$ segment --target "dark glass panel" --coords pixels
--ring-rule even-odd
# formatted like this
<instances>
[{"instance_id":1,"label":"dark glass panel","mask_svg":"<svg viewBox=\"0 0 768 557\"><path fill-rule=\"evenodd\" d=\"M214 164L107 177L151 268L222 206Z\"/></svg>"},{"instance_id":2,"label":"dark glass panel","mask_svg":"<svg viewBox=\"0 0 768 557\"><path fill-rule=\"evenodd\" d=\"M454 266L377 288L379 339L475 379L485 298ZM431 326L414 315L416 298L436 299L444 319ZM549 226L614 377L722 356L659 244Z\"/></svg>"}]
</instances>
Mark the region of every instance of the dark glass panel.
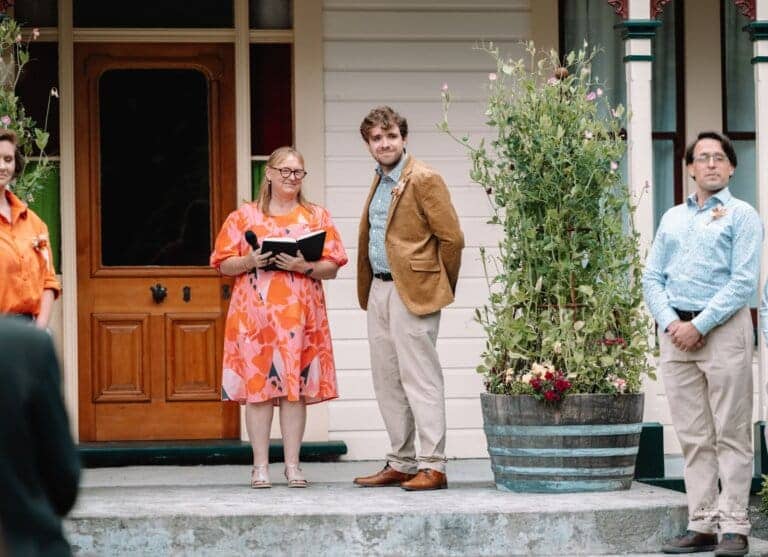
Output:
<instances>
[{"instance_id":1,"label":"dark glass panel","mask_svg":"<svg viewBox=\"0 0 768 557\"><path fill-rule=\"evenodd\" d=\"M668 131L675 132L677 128L677 66L675 34L676 28L676 2L671 2L665 6L661 18L662 26L658 28L652 42L652 53L654 57L652 68L652 114L653 120L652 129L656 132Z\"/></svg>"},{"instance_id":2,"label":"dark glass panel","mask_svg":"<svg viewBox=\"0 0 768 557\"><path fill-rule=\"evenodd\" d=\"M14 18L21 24L25 26L44 27L57 27L58 15L57 0L17 0L14 5Z\"/></svg>"},{"instance_id":3,"label":"dark glass panel","mask_svg":"<svg viewBox=\"0 0 768 557\"><path fill-rule=\"evenodd\" d=\"M291 29L293 24L292 3L290 0L251 0L249 4L249 27L253 29Z\"/></svg>"},{"instance_id":4,"label":"dark glass panel","mask_svg":"<svg viewBox=\"0 0 768 557\"><path fill-rule=\"evenodd\" d=\"M251 125L252 146L251 151L252 155L267 155L280 146L292 144L292 68L291 44L253 44L250 48Z\"/></svg>"},{"instance_id":5,"label":"dark glass panel","mask_svg":"<svg viewBox=\"0 0 768 557\"><path fill-rule=\"evenodd\" d=\"M626 105L626 85L625 70L623 62L624 46L621 29L615 26L618 21L614 9L604 0L562 0L560 4L562 8L562 53L584 49L584 41L588 42L588 51L597 46L602 50L593 60L591 68L592 76L604 84L606 94L612 105L621 104Z\"/></svg>"},{"instance_id":6,"label":"dark glass panel","mask_svg":"<svg viewBox=\"0 0 768 557\"><path fill-rule=\"evenodd\" d=\"M675 186L674 175L677 169L674 148L674 142L670 140L657 139L652 141L653 149L653 193L654 215L654 233L657 228L664 213L669 209L675 205Z\"/></svg>"},{"instance_id":7,"label":"dark glass panel","mask_svg":"<svg viewBox=\"0 0 768 557\"><path fill-rule=\"evenodd\" d=\"M207 266L211 248L208 91L207 78L196 70L129 70L105 71L99 82L101 153L101 202L102 264L106 266Z\"/></svg>"},{"instance_id":8,"label":"dark glass panel","mask_svg":"<svg viewBox=\"0 0 768 557\"><path fill-rule=\"evenodd\" d=\"M166 0L151 2L120 2L100 0L75 0L73 6L74 27L158 28L230 28L234 26L233 4L232 0Z\"/></svg>"},{"instance_id":9,"label":"dark glass panel","mask_svg":"<svg viewBox=\"0 0 768 557\"><path fill-rule=\"evenodd\" d=\"M29 45L30 60L24 67L16 89L17 94L21 100L27 114L33 118L39 128L45 128L46 112L48 112L47 131L51 134L45 152L49 155L59 155L59 99L50 95L51 87L58 87L58 43L33 43Z\"/></svg>"},{"instance_id":10,"label":"dark glass panel","mask_svg":"<svg viewBox=\"0 0 768 557\"><path fill-rule=\"evenodd\" d=\"M755 132L755 105L754 68L751 60L753 56L753 44L748 33L743 30L750 22L731 1L725 1L723 15L724 39L724 93L726 101L726 133L735 132Z\"/></svg>"}]
</instances>

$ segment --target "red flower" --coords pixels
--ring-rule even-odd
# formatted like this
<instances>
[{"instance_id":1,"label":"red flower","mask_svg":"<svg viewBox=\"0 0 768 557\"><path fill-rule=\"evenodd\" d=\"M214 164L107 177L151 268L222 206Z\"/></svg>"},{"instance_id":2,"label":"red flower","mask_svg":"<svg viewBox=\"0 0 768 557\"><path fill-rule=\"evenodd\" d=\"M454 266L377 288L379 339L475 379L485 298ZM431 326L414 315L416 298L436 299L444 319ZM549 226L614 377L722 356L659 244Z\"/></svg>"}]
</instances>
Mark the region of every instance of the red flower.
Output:
<instances>
[{"instance_id":1,"label":"red flower","mask_svg":"<svg viewBox=\"0 0 768 557\"><path fill-rule=\"evenodd\" d=\"M570 382L564 379L557 379L554 383L554 387L556 391L561 393L565 391L571 387Z\"/></svg>"},{"instance_id":2,"label":"red flower","mask_svg":"<svg viewBox=\"0 0 768 557\"><path fill-rule=\"evenodd\" d=\"M541 389L541 380L538 378L535 378L531 379L530 384L533 389L537 391Z\"/></svg>"},{"instance_id":3,"label":"red flower","mask_svg":"<svg viewBox=\"0 0 768 557\"><path fill-rule=\"evenodd\" d=\"M544 379L548 381L550 381L555 378L552 372L547 371L544 376Z\"/></svg>"},{"instance_id":4,"label":"red flower","mask_svg":"<svg viewBox=\"0 0 768 557\"><path fill-rule=\"evenodd\" d=\"M552 390L549 390L544 393L545 400L549 402L553 402L559 400L559 396L556 392Z\"/></svg>"}]
</instances>

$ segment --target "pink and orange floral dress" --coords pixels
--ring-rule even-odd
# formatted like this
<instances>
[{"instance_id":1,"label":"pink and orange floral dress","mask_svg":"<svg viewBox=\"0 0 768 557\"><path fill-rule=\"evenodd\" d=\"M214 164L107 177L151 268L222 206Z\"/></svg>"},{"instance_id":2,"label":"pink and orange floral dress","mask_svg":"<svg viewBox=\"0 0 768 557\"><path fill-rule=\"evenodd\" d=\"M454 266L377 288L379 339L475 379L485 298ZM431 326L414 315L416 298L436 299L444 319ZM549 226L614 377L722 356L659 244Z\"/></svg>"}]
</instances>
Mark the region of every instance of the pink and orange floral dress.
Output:
<instances>
[{"instance_id":1,"label":"pink and orange floral dress","mask_svg":"<svg viewBox=\"0 0 768 557\"><path fill-rule=\"evenodd\" d=\"M265 271L260 269L256 274L246 273L236 277L226 322L223 361L222 398L243 403L256 403L272 399L276 405L281 397L311 404L338 397L337 384L332 346L322 282L299 273L283 271ZM209 263L217 269L226 258L248 254L252 250L243 236L247 230L254 231L260 243L266 236L283 236L298 237L315 230L325 229L326 236L322 259L331 260L341 267L348 261L340 236L327 210L315 205L308 207L298 206L288 214L265 216L253 202L229 214L217 238Z\"/></svg>"}]
</instances>

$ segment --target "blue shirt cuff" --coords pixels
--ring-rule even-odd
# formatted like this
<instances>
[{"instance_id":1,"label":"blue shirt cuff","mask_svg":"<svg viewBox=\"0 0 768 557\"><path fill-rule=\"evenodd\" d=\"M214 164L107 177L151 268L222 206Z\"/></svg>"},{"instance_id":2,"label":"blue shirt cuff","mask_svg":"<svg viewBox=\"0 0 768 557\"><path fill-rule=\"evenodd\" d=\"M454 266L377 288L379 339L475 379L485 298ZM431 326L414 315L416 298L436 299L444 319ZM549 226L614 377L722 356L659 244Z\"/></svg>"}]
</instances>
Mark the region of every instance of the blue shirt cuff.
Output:
<instances>
[{"instance_id":1,"label":"blue shirt cuff","mask_svg":"<svg viewBox=\"0 0 768 557\"><path fill-rule=\"evenodd\" d=\"M665 308L661 313L657 321L662 332L665 332L669 325L673 322L679 319L679 317L673 309L669 308Z\"/></svg>"},{"instance_id":2,"label":"blue shirt cuff","mask_svg":"<svg viewBox=\"0 0 768 557\"><path fill-rule=\"evenodd\" d=\"M704 336L716 325L713 321L702 314L700 314L691 321L692 325Z\"/></svg>"}]
</instances>

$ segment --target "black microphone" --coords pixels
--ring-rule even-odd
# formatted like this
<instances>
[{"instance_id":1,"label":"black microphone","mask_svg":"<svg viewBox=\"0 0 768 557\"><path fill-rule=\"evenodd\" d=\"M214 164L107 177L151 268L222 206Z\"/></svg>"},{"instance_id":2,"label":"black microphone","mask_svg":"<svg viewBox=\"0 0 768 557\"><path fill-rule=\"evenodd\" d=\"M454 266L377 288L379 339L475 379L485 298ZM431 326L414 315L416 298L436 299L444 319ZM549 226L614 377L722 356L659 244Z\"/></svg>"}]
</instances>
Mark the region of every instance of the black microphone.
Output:
<instances>
[{"instance_id":1,"label":"black microphone","mask_svg":"<svg viewBox=\"0 0 768 557\"><path fill-rule=\"evenodd\" d=\"M250 230L247 230L244 235L247 243L251 246L253 250L257 250L259 248L259 244L256 236L254 232ZM249 272L253 274L256 274L258 268L254 267Z\"/></svg>"}]
</instances>

